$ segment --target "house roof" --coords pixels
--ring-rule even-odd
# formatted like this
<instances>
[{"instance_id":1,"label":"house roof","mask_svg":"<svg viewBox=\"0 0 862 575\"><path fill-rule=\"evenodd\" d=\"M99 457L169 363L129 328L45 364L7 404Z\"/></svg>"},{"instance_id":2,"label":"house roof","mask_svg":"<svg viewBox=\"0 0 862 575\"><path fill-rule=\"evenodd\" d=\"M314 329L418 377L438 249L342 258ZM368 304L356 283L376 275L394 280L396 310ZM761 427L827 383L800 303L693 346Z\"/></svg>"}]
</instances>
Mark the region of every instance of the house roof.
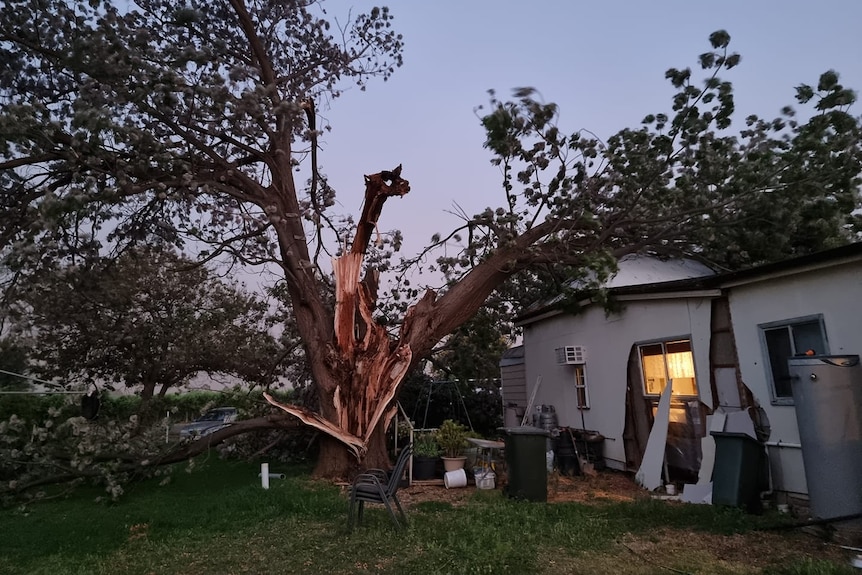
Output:
<instances>
[{"instance_id":1,"label":"house roof","mask_svg":"<svg viewBox=\"0 0 862 575\"><path fill-rule=\"evenodd\" d=\"M661 263L677 262L673 265L658 265L652 270L644 260L662 261L655 258L641 256L627 264L624 271L624 258L619 261L620 272L606 284L611 296L639 296L646 297L664 295L669 297L689 295L718 295L717 291L741 285L862 260L862 242L857 242L828 250L732 272L714 274L707 267L690 260L669 260ZM516 323L522 325L530 324L547 316L562 313L558 306L560 297L525 311L514 319ZM594 302L587 296L580 304L585 306Z\"/></svg>"},{"instance_id":2,"label":"house roof","mask_svg":"<svg viewBox=\"0 0 862 575\"><path fill-rule=\"evenodd\" d=\"M706 265L691 259L663 259L635 254L631 254L621 258L618 262L618 271L606 282L605 287L609 289L652 284L696 278L715 275L714 271Z\"/></svg>"},{"instance_id":3,"label":"house roof","mask_svg":"<svg viewBox=\"0 0 862 575\"><path fill-rule=\"evenodd\" d=\"M503 367L515 365L520 365L524 363L524 349L523 345L519 345L510 348L505 351L501 357L499 364L500 367Z\"/></svg>"}]
</instances>

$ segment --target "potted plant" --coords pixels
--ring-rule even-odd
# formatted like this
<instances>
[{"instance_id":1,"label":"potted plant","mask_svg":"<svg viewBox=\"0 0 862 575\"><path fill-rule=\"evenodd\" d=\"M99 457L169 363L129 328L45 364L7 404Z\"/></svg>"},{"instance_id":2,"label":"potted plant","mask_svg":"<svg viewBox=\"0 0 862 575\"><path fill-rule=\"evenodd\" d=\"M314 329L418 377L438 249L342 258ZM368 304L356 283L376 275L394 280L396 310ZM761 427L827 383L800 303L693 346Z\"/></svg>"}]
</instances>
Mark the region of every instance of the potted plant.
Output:
<instances>
[{"instance_id":1,"label":"potted plant","mask_svg":"<svg viewBox=\"0 0 862 575\"><path fill-rule=\"evenodd\" d=\"M463 453L467 445L467 430L463 425L452 420L446 419L436 431L434 435L437 443L443 451L443 455L444 467L447 472L463 468L466 460L466 458Z\"/></svg>"},{"instance_id":2,"label":"potted plant","mask_svg":"<svg viewBox=\"0 0 862 575\"><path fill-rule=\"evenodd\" d=\"M426 480L434 478L440 449L432 433L428 432L415 434L413 445L413 468L412 472L414 480Z\"/></svg>"}]
</instances>

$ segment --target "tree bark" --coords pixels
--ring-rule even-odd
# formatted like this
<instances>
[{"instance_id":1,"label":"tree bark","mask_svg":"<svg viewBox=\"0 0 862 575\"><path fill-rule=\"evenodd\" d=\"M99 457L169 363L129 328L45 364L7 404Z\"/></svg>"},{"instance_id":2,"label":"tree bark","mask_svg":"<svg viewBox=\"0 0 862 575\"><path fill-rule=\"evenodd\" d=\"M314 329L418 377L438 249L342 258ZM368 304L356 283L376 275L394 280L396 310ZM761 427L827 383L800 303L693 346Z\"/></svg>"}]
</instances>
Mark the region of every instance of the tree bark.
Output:
<instances>
[{"instance_id":1,"label":"tree bark","mask_svg":"<svg viewBox=\"0 0 862 575\"><path fill-rule=\"evenodd\" d=\"M301 429L301 424L298 420L283 413L276 412L265 416L238 421L207 435L186 444L180 449L173 451L158 459L152 461L151 465L162 465L184 461L196 456L232 437L250 432L271 429Z\"/></svg>"},{"instance_id":2,"label":"tree bark","mask_svg":"<svg viewBox=\"0 0 862 575\"><path fill-rule=\"evenodd\" d=\"M143 388L142 386L141 396L142 402L147 402L153 398L155 393L155 382L143 382Z\"/></svg>"},{"instance_id":3,"label":"tree bark","mask_svg":"<svg viewBox=\"0 0 862 575\"><path fill-rule=\"evenodd\" d=\"M331 341L325 344L326 349L314 348L309 355L313 371L323 377L314 379L319 391L320 412L316 413L298 406L280 403L265 393L267 401L320 431L342 445L325 438L321 444L321 453L315 475L344 478L359 464L384 467L388 465L385 440L385 429L394 414L392 403L400 383L412 364L413 356L410 347L394 343L385 328L376 323L373 314L376 303L376 283L373 278L365 282L360 281L364 256L386 199L392 196L402 196L409 191L409 183L400 177L400 166L394 170L366 176L365 202L350 251L332 260L336 284L336 301Z\"/></svg>"}]
</instances>

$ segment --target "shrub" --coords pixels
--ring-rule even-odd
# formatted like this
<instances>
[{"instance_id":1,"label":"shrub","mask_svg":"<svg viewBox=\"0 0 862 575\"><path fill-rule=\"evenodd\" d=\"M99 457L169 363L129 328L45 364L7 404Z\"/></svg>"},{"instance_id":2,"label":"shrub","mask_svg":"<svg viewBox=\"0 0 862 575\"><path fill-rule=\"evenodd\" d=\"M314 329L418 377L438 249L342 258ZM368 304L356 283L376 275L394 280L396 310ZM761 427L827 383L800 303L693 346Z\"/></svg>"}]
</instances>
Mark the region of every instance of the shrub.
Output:
<instances>
[{"instance_id":1,"label":"shrub","mask_svg":"<svg viewBox=\"0 0 862 575\"><path fill-rule=\"evenodd\" d=\"M467 446L467 431L465 426L450 419L444 421L438 429L434 433L434 437L437 443L443 451L445 457L458 457L462 455L463 451Z\"/></svg>"}]
</instances>

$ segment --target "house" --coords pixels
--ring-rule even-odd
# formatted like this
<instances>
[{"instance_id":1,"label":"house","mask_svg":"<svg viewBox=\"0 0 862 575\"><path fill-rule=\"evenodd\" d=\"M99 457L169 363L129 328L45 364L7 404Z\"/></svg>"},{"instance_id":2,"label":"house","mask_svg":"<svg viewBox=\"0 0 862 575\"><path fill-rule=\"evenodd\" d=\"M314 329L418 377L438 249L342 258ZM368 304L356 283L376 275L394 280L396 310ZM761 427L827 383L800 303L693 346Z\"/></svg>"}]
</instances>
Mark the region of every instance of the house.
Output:
<instances>
[{"instance_id":1,"label":"house","mask_svg":"<svg viewBox=\"0 0 862 575\"><path fill-rule=\"evenodd\" d=\"M862 354L862 242L811 255L731 273L716 274L692 261L666 261L633 255L619 261L619 271L606 286L612 306L604 306L585 298L576 313L565 312L554 301L527 311L515 320L523 329L523 370L527 396L534 395L533 405L554 405L560 425L598 431L604 438L604 463L613 469L635 471L641 466L662 391L672 381L664 470L672 481L693 483L711 475L715 448L710 432L730 423L758 438L768 455L770 488L786 497L804 500L808 494L787 359L807 352L821 355ZM504 388L503 404L522 403L525 393L510 401Z\"/></svg>"}]
</instances>

